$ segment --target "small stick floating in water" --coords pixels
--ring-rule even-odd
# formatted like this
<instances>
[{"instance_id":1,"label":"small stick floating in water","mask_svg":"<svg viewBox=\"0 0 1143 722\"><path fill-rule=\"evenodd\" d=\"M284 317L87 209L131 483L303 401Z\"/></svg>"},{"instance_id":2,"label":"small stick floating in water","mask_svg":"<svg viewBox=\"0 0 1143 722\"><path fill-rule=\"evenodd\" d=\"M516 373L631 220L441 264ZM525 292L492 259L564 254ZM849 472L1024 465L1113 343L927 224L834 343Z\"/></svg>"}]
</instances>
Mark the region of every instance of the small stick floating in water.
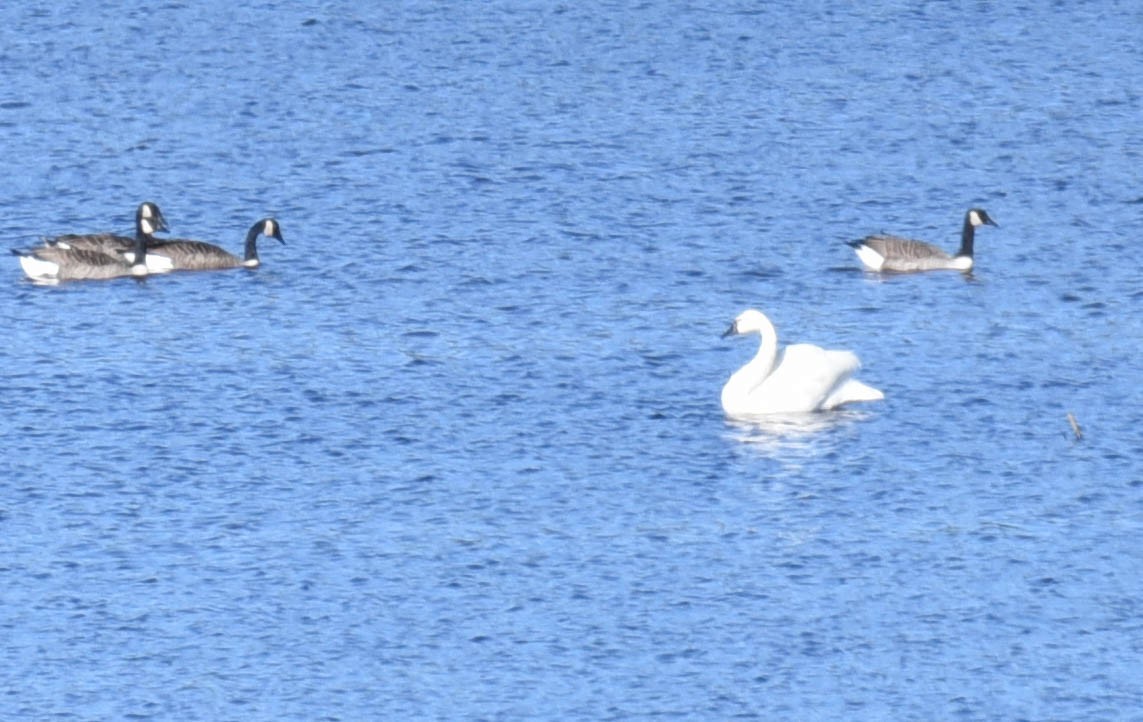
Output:
<instances>
[{"instance_id":1,"label":"small stick floating in water","mask_svg":"<svg viewBox=\"0 0 1143 722\"><path fill-rule=\"evenodd\" d=\"M1083 434L1081 427L1080 427L1076 418L1072 412L1068 412L1066 417L1070 425L1076 440L1082 440Z\"/></svg>"}]
</instances>

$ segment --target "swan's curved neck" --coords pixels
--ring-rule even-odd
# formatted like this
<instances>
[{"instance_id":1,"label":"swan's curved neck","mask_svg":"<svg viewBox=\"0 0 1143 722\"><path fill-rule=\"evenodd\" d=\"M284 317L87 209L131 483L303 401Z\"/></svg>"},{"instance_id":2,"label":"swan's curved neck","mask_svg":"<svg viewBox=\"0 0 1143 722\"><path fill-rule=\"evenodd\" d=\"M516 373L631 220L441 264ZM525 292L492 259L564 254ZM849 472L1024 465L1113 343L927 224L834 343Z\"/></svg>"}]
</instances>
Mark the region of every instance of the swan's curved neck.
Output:
<instances>
[{"instance_id":1,"label":"swan's curved neck","mask_svg":"<svg viewBox=\"0 0 1143 722\"><path fill-rule=\"evenodd\" d=\"M971 213L966 215L962 231L962 239L960 248L956 255L959 257L965 257L972 258L974 250L974 227L971 221Z\"/></svg>"},{"instance_id":2,"label":"swan's curved neck","mask_svg":"<svg viewBox=\"0 0 1143 722\"><path fill-rule=\"evenodd\" d=\"M777 352L777 341L775 329L769 319L762 319L761 338L759 349L752 360L732 375L722 391L723 408L732 409L737 402L742 402L760 385L766 380L773 370Z\"/></svg>"}]
</instances>

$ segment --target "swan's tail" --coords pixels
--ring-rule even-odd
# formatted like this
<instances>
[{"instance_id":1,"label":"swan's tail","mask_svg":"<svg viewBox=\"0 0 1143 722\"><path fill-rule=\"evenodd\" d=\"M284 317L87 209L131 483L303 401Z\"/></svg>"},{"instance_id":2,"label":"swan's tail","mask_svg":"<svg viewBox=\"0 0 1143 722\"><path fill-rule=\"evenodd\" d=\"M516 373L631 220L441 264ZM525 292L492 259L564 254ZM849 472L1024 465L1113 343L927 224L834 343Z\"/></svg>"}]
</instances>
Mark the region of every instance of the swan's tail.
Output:
<instances>
[{"instance_id":1,"label":"swan's tail","mask_svg":"<svg viewBox=\"0 0 1143 722\"><path fill-rule=\"evenodd\" d=\"M883 392L851 377L835 389L822 404L822 409L831 409L844 404L854 402L873 401L882 400L884 396Z\"/></svg>"}]
</instances>

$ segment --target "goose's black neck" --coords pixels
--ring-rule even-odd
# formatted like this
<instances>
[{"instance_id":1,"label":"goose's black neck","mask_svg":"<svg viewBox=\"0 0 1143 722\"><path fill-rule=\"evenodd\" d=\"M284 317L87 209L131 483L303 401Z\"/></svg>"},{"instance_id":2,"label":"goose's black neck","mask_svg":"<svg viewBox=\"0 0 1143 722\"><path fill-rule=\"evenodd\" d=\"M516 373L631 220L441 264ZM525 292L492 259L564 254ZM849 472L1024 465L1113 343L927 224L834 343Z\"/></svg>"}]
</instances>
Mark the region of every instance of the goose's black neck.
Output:
<instances>
[{"instance_id":1,"label":"goose's black neck","mask_svg":"<svg viewBox=\"0 0 1143 722\"><path fill-rule=\"evenodd\" d=\"M960 248L956 255L959 257L965 257L972 258L974 250L974 227L971 221L971 212L965 216L962 232L962 239Z\"/></svg>"},{"instance_id":2,"label":"goose's black neck","mask_svg":"<svg viewBox=\"0 0 1143 722\"><path fill-rule=\"evenodd\" d=\"M248 262L251 261L258 261L257 243L257 239L263 229L263 225L260 221L250 228L246 236L245 245L244 260Z\"/></svg>"},{"instance_id":3,"label":"goose's black neck","mask_svg":"<svg viewBox=\"0 0 1143 722\"><path fill-rule=\"evenodd\" d=\"M134 254L134 259L132 263L132 267L147 267L145 262L147 247L151 240L151 236L145 233L140 225L136 231L134 246L133 250Z\"/></svg>"}]
</instances>

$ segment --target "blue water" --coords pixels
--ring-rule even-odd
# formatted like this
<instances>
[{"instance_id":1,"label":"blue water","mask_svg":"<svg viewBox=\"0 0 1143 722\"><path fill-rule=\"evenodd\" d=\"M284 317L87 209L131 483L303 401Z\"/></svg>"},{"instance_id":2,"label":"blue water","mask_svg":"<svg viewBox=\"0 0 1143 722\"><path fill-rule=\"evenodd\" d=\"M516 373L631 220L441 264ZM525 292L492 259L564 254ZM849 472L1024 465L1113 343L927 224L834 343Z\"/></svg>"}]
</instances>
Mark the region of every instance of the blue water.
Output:
<instances>
[{"instance_id":1,"label":"blue water","mask_svg":"<svg viewBox=\"0 0 1143 722\"><path fill-rule=\"evenodd\" d=\"M622 3L346 3L312 5L277 2L0 6L0 235L12 247L55 233L130 229L136 204L156 200L177 236L210 239L235 251L257 217L279 217L287 245L263 244L261 270L36 287L10 258L0 280L6 342L0 346L0 719L306 720L419 719L1143 720L1143 276L1138 248L1143 232L1143 10L1128 2L1020 6L1008 3ZM754 342L718 336L743 308L764 309L784 339L855 350L887 400L793 426L743 426L726 421L717 402L721 383L754 352ZM1001 224L978 233L976 273L881 278L862 273L845 240L885 230L956 248L963 211L976 204Z\"/></svg>"}]
</instances>

